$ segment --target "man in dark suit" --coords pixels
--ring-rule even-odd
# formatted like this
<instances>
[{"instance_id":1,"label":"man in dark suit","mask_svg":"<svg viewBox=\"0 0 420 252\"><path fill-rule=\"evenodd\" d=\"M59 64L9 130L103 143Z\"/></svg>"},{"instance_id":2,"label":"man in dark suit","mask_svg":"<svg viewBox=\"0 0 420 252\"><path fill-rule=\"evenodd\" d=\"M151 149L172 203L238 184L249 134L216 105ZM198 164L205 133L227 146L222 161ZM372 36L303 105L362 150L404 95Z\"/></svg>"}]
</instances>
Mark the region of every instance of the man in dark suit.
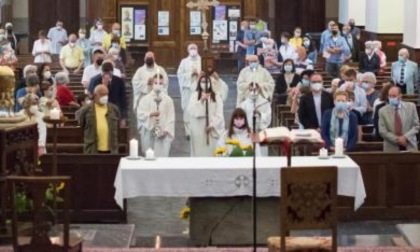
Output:
<instances>
[{"instance_id":1,"label":"man in dark suit","mask_svg":"<svg viewBox=\"0 0 420 252\"><path fill-rule=\"evenodd\" d=\"M112 74L113 72L113 67L112 63L108 62L103 62L101 69L102 73L94 77L90 80L90 84L88 90L90 94L93 94L96 86L102 84L108 87L109 93L109 102L115 105L119 108L121 117L120 120L120 127L125 127L126 125L127 112L127 108L125 88L125 84L123 79Z\"/></svg>"},{"instance_id":2,"label":"man in dark suit","mask_svg":"<svg viewBox=\"0 0 420 252\"><path fill-rule=\"evenodd\" d=\"M322 117L325 111L330 109L334 107L334 101L332 96L330 93L323 91L323 79L321 75L316 73L310 77L311 85L311 93L306 95L302 96L299 104L298 114L300 123L305 129L315 129L319 130L321 127Z\"/></svg>"}]
</instances>

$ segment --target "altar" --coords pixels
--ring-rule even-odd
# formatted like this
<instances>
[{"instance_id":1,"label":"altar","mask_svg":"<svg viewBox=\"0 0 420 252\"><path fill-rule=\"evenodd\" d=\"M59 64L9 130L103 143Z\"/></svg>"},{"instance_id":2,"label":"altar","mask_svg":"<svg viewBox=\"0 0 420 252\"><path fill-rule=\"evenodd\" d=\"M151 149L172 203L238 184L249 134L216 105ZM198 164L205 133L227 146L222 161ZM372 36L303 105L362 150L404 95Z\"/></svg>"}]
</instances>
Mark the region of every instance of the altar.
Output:
<instances>
[{"instance_id":1,"label":"altar","mask_svg":"<svg viewBox=\"0 0 420 252\"><path fill-rule=\"evenodd\" d=\"M115 190L115 199L118 205L123 208L123 199L146 196L181 197L190 197L191 214L190 219L190 238L195 245L209 245L209 241L214 245L248 245L252 235L251 220L252 213L250 196L252 196L252 158L186 158L159 158L153 161L121 159L114 183ZM257 162L258 230L258 243L265 243L266 238L277 233L279 228L280 168L286 167L287 157L258 157ZM296 167L323 166L338 166L338 195L354 197L354 210L358 209L364 202L366 194L362 176L359 166L350 158L321 160L316 157L293 157L291 165Z\"/></svg>"}]
</instances>

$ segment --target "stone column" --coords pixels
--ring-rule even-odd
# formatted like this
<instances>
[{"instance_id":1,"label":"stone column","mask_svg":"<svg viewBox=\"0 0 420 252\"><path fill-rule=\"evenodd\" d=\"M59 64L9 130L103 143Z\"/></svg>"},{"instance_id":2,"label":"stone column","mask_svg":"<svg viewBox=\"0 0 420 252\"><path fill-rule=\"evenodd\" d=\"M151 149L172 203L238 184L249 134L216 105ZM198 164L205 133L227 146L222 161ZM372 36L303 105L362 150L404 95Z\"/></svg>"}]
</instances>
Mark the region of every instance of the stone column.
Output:
<instances>
[{"instance_id":1,"label":"stone column","mask_svg":"<svg viewBox=\"0 0 420 252\"><path fill-rule=\"evenodd\" d=\"M365 13L366 7L366 0L339 0L339 23L342 24L347 24L349 19L354 19L357 27L364 27L365 25L365 21L366 17Z\"/></svg>"},{"instance_id":2,"label":"stone column","mask_svg":"<svg viewBox=\"0 0 420 252\"><path fill-rule=\"evenodd\" d=\"M365 30L362 34L362 41L371 40L378 40L382 41L382 50L386 53L388 61L393 61L397 59L397 55L399 48L399 44L402 43L404 20L404 8L406 1L384 0L368 0L366 3L366 19Z\"/></svg>"},{"instance_id":3,"label":"stone column","mask_svg":"<svg viewBox=\"0 0 420 252\"><path fill-rule=\"evenodd\" d=\"M420 0L405 0L404 15L403 38L403 46L408 48L410 52L410 58L420 64L420 33L418 32L420 29Z\"/></svg>"}]
</instances>

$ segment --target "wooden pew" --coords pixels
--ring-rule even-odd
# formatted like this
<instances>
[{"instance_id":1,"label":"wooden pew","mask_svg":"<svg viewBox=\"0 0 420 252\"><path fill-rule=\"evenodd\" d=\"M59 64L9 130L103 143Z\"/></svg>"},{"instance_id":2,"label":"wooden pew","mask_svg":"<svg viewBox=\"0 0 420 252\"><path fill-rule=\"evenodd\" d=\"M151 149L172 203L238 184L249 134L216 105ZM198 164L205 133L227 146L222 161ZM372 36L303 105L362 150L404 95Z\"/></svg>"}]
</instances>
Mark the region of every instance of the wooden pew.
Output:
<instances>
[{"instance_id":1,"label":"wooden pew","mask_svg":"<svg viewBox=\"0 0 420 252\"><path fill-rule=\"evenodd\" d=\"M68 176L72 176L72 202L70 203L71 215L71 223L126 223L127 218L126 211L121 209L115 202L114 197L115 191L114 182L120 159L123 155L94 155L72 154L58 154L58 175ZM43 175L51 175L52 169L52 154L47 154L40 158Z\"/></svg>"}]
</instances>

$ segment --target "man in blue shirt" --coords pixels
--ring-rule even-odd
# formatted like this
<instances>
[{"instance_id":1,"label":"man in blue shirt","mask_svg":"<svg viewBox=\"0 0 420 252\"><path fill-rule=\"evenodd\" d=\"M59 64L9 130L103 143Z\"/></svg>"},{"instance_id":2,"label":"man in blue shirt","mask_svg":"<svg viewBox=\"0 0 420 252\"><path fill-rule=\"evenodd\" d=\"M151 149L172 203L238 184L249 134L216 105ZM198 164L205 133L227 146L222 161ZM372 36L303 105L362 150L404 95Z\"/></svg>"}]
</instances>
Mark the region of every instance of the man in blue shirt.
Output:
<instances>
[{"instance_id":1,"label":"man in blue shirt","mask_svg":"<svg viewBox=\"0 0 420 252\"><path fill-rule=\"evenodd\" d=\"M238 71L241 71L245 66L245 59L247 51L247 46L245 43L245 33L248 29L248 22L244 20L244 21L241 22L241 27L240 31L238 31L236 39L237 52L238 58Z\"/></svg>"},{"instance_id":2,"label":"man in blue shirt","mask_svg":"<svg viewBox=\"0 0 420 252\"><path fill-rule=\"evenodd\" d=\"M324 50L324 46L326 41L332 34L331 31L334 24L335 26L335 22L333 21L329 21L327 29L322 32L320 40L320 48L319 52L321 52L321 54Z\"/></svg>"},{"instance_id":3,"label":"man in blue shirt","mask_svg":"<svg viewBox=\"0 0 420 252\"><path fill-rule=\"evenodd\" d=\"M344 38L339 35L338 25L334 24L331 31L332 35L326 40L323 53L326 60L326 69L330 76L334 78L339 78L339 70L345 61L351 54Z\"/></svg>"},{"instance_id":4,"label":"man in blue shirt","mask_svg":"<svg viewBox=\"0 0 420 252\"><path fill-rule=\"evenodd\" d=\"M250 20L249 23L249 29L245 31L244 37L245 35L244 41L247 46L247 50L246 54L249 55L256 55L256 46L260 44L261 43L260 38L261 40L261 34L258 30L256 26L256 21L254 20Z\"/></svg>"}]
</instances>

